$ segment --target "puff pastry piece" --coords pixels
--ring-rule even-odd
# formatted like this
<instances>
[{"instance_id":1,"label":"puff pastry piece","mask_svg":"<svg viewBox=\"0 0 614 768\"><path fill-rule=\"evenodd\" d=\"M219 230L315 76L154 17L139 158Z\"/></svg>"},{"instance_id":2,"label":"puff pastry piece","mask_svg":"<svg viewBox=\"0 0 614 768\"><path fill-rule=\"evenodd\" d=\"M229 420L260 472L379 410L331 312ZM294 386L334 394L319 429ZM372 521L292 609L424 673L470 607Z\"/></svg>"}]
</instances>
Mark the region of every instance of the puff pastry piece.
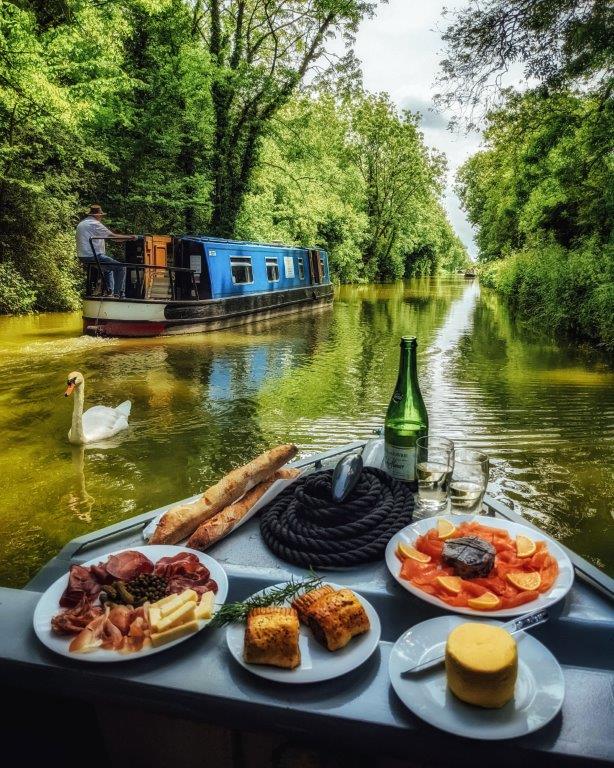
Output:
<instances>
[{"instance_id":1,"label":"puff pastry piece","mask_svg":"<svg viewBox=\"0 0 614 768\"><path fill-rule=\"evenodd\" d=\"M333 651L338 650L346 646L353 637L367 632L370 628L370 623L364 608L354 593L348 589L343 589L322 595L306 612L307 622L317 640L321 642L328 650Z\"/></svg>"},{"instance_id":2,"label":"puff pastry piece","mask_svg":"<svg viewBox=\"0 0 614 768\"><path fill-rule=\"evenodd\" d=\"M297 612L292 608L270 606L254 609L248 613L244 642L244 658L247 663L261 664L290 669L294 669L299 665L301 660L299 646L299 631L300 627Z\"/></svg>"},{"instance_id":3,"label":"puff pastry piece","mask_svg":"<svg viewBox=\"0 0 614 768\"><path fill-rule=\"evenodd\" d=\"M311 607L322 597L326 595L333 594L335 591L333 587L329 585L323 585L296 598L292 603L292 607L297 611L300 621L306 624L308 623L307 615Z\"/></svg>"}]
</instances>

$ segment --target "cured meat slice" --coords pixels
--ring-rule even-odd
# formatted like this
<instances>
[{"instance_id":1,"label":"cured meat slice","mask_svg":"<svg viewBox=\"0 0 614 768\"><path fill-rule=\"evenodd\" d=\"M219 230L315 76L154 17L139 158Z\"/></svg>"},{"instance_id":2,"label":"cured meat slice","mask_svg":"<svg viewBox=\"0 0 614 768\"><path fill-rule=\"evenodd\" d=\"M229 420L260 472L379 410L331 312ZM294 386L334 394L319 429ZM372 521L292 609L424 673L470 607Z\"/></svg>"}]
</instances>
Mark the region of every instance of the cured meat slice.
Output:
<instances>
[{"instance_id":1,"label":"cured meat slice","mask_svg":"<svg viewBox=\"0 0 614 768\"><path fill-rule=\"evenodd\" d=\"M218 588L217 583L212 579L201 580L178 576L170 579L168 583L167 592L170 594L180 594L187 589L191 589L200 595L206 592L211 591L217 594Z\"/></svg>"},{"instance_id":2,"label":"cured meat slice","mask_svg":"<svg viewBox=\"0 0 614 768\"><path fill-rule=\"evenodd\" d=\"M113 579L126 582L131 580L142 574L151 574L154 570L154 565L151 560L141 553L133 550L129 550L115 555L110 556L104 566L108 575Z\"/></svg>"},{"instance_id":3,"label":"cured meat slice","mask_svg":"<svg viewBox=\"0 0 614 768\"><path fill-rule=\"evenodd\" d=\"M465 579L488 576L494 566L496 551L492 544L476 536L468 536L451 539L445 542L442 553L443 562L453 567L455 574Z\"/></svg>"},{"instance_id":4,"label":"cured meat slice","mask_svg":"<svg viewBox=\"0 0 614 768\"><path fill-rule=\"evenodd\" d=\"M89 569L92 575L100 584L104 584L109 581L109 577L104 563L98 563L97 565L93 565L89 567Z\"/></svg>"},{"instance_id":5,"label":"cured meat slice","mask_svg":"<svg viewBox=\"0 0 614 768\"><path fill-rule=\"evenodd\" d=\"M84 596L88 598L89 602L93 602L100 591L101 585L91 573L89 568L74 564L70 567L68 585L62 595L59 602L60 606L66 608L74 608L80 603Z\"/></svg>"},{"instance_id":6,"label":"cured meat slice","mask_svg":"<svg viewBox=\"0 0 614 768\"><path fill-rule=\"evenodd\" d=\"M182 576L192 574L198 574L200 578L209 578L209 570L203 565L195 554L188 552L184 553L179 553L172 557L164 557L157 561L154 571L155 575L169 579L176 576Z\"/></svg>"},{"instance_id":7,"label":"cured meat slice","mask_svg":"<svg viewBox=\"0 0 614 768\"><path fill-rule=\"evenodd\" d=\"M51 619L51 625L54 632L64 635L77 634L81 632L91 621L103 613L102 608L98 606L93 606L86 595L83 595L77 606L62 611Z\"/></svg>"},{"instance_id":8,"label":"cured meat slice","mask_svg":"<svg viewBox=\"0 0 614 768\"><path fill-rule=\"evenodd\" d=\"M192 589L199 594L209 591L217 592L218 587L215 581L210 578L210 570L203 565L195 554L187 552L170 557L161 558L156 564L154 573L168 580L167 592L170 594L175 593L180 593L186 589Z\"/></svg>"}]
</instances>

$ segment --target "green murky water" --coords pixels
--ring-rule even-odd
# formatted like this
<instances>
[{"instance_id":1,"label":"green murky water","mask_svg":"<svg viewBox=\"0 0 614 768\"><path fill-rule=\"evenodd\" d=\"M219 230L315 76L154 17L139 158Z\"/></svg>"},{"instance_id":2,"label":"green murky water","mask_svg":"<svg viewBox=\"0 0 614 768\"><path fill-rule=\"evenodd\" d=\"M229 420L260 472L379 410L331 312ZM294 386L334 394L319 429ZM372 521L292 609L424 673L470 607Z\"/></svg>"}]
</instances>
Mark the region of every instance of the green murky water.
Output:
<instances>
[{"instance_id":1,"label":"green murky water","mask_svg":"<svg viewBox=\"0 0 614 768\"><path fill-rule=\"evenodd\" d=\"M105 340L81 337L79 314L0 319L0 584L21 586L71 538L200 491L227 470L277 442L293 440L305 454L369 435L381 423L396 376L399 335L410 332L418 336L421 380L433 430L480 447L492 457L491 492L597 565L614 574L613 466L614 418L614 371L598 353L539 340L517 330L495 295L461 278L422 279L389 286L341 287L331 310L212 334L148 340ZM133 403L130 429L105 447L75 448L67 443L73 401L62 398L67 372L80 369L86 377L86 405L115 405L128 397Z\"/></svg>"}]
</instances>

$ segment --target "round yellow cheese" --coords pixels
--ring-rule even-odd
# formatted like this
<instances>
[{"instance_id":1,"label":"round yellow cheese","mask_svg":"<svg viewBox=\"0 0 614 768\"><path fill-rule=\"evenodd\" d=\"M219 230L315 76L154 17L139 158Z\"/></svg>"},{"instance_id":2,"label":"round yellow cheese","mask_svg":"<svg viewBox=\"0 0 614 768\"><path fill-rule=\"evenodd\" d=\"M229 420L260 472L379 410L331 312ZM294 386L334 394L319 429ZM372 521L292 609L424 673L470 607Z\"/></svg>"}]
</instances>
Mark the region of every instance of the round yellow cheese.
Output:
<instances>
[{"instance_id":1,"label":"round yellow cheese","mask_svg":"<svg viewBox=\"0 0 614 768\"><path fill-rule=\"evenodd\" d=\"M518 666L516 642L510 634L499 627L480 623L464 623L454 628L448 637L446 646L445 663L448 686L453 693L464 702L487 708L500 708L513 698Z\"/></svg>"}]
</instances>

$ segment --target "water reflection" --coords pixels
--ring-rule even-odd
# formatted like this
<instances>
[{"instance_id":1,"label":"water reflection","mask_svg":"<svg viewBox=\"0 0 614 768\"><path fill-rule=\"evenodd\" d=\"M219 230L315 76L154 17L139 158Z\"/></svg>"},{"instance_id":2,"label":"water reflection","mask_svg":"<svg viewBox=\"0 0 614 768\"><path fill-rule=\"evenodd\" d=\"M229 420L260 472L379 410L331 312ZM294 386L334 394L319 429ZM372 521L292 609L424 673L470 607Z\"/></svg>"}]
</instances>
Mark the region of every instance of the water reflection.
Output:
<instances>
[{"instance_id":1,"label":"water reflection","mask_svg":"<svg viewBox=\"0 0 614 768\"><path fill-rule=\"evenodd\" d=\"M614 431L614 374L598 353L541 341L518 331L496 296L463 279L421 279L405 283L340 288L333 308L320 313L280 319L246 329L164 339L106 340L81 337L78 314L0 319L0 471L5 481L0 507L0 583L22 585L38 567L72 537L197 492L227 470L278 441L293 440L307 453L368 435L380 425L396 378L399 336L412 333L419 337L419 370L433 430L479 446L493 458L493 493L532 517L572 547L613 572L611 500L614 489L610 469ZM131 427L113 444L74 449L66 442L71 406L61 395L67 371L80 368L87 378L86 406L132 399Z\"/></svg>"}]
</instances>

